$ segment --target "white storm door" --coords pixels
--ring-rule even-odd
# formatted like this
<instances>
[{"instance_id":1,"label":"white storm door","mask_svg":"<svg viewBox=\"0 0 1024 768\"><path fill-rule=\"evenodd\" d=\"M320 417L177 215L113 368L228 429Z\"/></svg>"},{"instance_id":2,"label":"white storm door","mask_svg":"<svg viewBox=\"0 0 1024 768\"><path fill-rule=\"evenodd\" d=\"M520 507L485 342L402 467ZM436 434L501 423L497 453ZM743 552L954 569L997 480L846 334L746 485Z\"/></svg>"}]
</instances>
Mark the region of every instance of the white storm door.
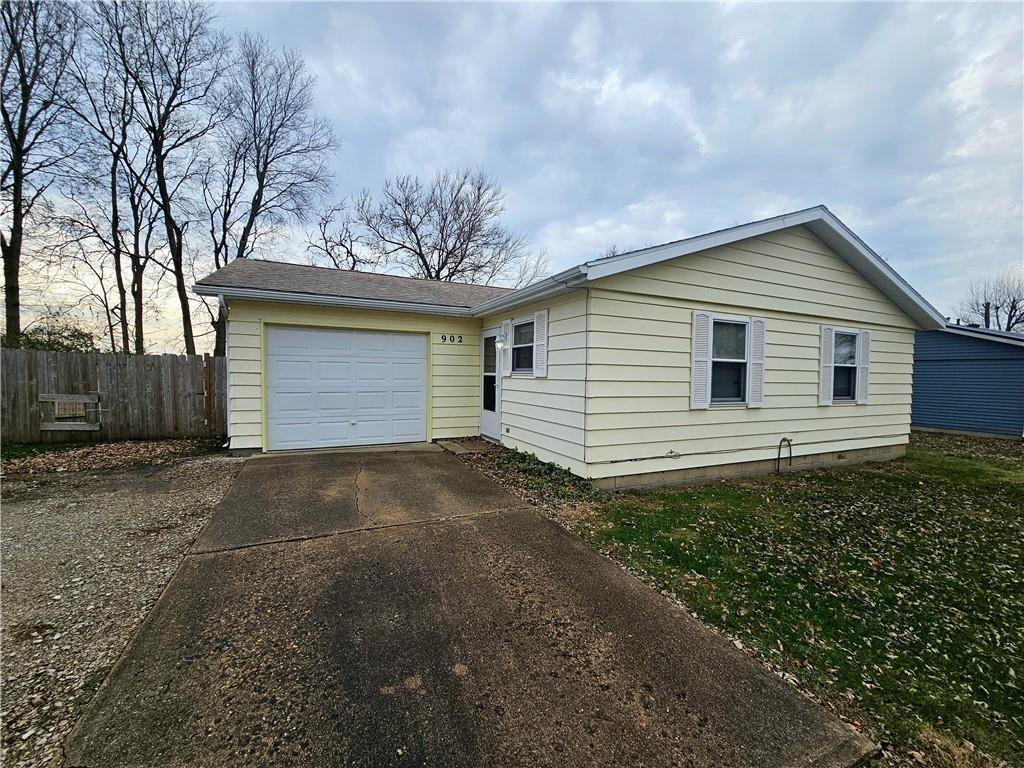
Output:
<instances>
[{"instance_id":1,"label":"white storm door","mask_svg":"<svg viewBox=\"0 0 1024 768\"><path fill-rule=\"evenodd\" d=\"M480 429L481 435L491 438L500 442L501 380L499 369L499 352L496 347L496 338L500 329L495 328L483 331L482 336L481 363L481 406Z\"/></svg>"},{"instance_id":2,"label":"white storm door","mask_svg":"<svg viewBox=\"0 0 1024 768\"><path fill-rule=\"evenodd\" d=\"M267 326L267 412L268 446L270 450L337 447L426 441L427 368L428 341L425 334L277 326Z\"/></svg>"}]
</instances>

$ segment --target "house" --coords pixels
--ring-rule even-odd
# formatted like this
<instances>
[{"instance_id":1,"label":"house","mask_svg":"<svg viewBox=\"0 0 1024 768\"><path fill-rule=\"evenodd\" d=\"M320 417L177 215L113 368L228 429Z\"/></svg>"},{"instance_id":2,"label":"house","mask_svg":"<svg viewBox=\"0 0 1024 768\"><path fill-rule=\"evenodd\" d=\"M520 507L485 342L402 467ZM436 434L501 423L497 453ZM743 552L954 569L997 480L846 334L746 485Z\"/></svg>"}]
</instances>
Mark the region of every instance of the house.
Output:
<instances>
[{"instance_id":1,"label":"house","mask_svg":"<svg viewBox=\"0 0 1024 768\"><path fill-rule=\"evenodd\" d=\"M913 377L912 425L916 428L1021 438L1024 434L1024 334L951 324L941 329L920 331L916 334Z\"/></svg>"},{"instance_id":2,"label":"house","mask_svg":"<svg viewBox=\"0 0 1024 768\"><path fill-rule=\"evenodd\" d=\"M894 458L903 454L910 429L914 333L943 326L944 318L823 205L679 241L590 261L516 291L251 260L236 261L197 282L196 293L218 298L228 311L229 436L231 448L269 451L418 441L479 435L534 454L608 487L668 484L723 475L771 471L780 453L796 467Z\"/></svg>"}]
</instances>

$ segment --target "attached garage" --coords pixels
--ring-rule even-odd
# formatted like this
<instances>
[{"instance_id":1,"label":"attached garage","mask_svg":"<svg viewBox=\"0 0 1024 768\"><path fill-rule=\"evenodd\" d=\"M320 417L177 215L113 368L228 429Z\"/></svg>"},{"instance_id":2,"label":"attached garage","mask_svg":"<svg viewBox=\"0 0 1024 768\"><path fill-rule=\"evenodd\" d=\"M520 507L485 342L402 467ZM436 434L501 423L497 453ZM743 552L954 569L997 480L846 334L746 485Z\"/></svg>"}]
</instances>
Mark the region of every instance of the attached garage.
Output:
<instances>
[{"instance_id":1,"label":"attached garage","mask_svg":"<svg viewBox=\"0 0 1024 768\"><path fill-rule=\"evenodd\" d=\"M426 334L281 326L267 326L267 406L268 446L270 450L321 448L426 441L427 432L427 384L428 338Z\"/></svg>"}]
</instances>

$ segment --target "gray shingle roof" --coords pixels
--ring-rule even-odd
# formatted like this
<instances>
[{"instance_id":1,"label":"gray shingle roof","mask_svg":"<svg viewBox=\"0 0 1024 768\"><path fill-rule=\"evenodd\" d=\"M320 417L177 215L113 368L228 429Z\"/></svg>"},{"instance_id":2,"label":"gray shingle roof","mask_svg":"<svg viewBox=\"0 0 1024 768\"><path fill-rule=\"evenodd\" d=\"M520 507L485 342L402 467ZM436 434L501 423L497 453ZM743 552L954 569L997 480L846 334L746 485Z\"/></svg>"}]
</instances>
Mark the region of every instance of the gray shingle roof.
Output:
<instances>
[{"instance_id":1,"label":"gray shingle roof","mask_svg":"<svg viewBox=\"0 0 1024 768\"><path fill-rule=\"evenodd\" d=\"M198 285L215 287L256 289L308 294L467 308L508 293L512 289L336 269L254 259L239 259L197 281Z\"/></svg>"}]
</instances>

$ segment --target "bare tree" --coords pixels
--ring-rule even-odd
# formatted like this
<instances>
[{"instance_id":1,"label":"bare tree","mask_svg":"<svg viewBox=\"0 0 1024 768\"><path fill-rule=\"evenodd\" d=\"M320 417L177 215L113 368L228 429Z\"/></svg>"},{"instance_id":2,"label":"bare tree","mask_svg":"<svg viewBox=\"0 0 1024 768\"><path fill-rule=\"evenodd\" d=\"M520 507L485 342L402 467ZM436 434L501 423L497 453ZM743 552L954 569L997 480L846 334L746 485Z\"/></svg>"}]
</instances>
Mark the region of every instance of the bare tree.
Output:
<instances>
[{"instance_id":1,"label":"bare tree","mask_svg":"<svg viewBox=\"0 0 1024 768\"><path fill-rule=\"evenodd\" d=\"M135 1L104 4L100 6L109 21L119 59L134 88L133 117L135 125L147 135L153 166L153 177L146 190L158 206L163 225L167 264L162 264L172 275L181 314L183 343L187 354L196 354L186 276L191 270L186 267L186 231L193 220L188 187L195 183L203 153L202 143L224 117L219 88L228 63L228 39L211 26L213 15L209 5L192 1L156 0L152 2Z\"/></svg>"},{"instance_id":2,"label":"bare tree","mask_svg":"<svg viewBox=\"0 0 1024 768\"><path fill-rule=\"evenodd\" d=\"M218 269L232 259L251 256L260 239L275 232L289 221L304 221L317 200L329 189L331 178L329 160L335 144L330 124L313 111L314 78L307 72L303 59L296 52L274 50L265 39L243 34L228 79L226 115L217 132L218 161L210 164L203 173L202 188L215 264ZM215 354L224 354L224 318L217 315Z\"/></svg>"},{"instance_id":3,"label":"bare tree","mask_svg":"<svg viewBox=\"0 0 1024 768\"><path fill-rule=\"evenodd\" d=\"M343 201L320 212L316 224L316 232L307 232L307 252L314 264L325 262L337 269L352 270L369 269L379 264L379 257L369 249L365 236L360 232L358 224L353 217L347 201Z\"/></svg>"},{"instance_id":4,"label":"bare tree","mask_svg":"<svg viewBox=\"0 0 1024 768\"><path fill-rule=\"evenodd\" d=\"M969 285L966 299L960 304L958 309L961 319L988 328L994 326L998 330L1024 332L1024 267L1011 267L994 277L972 281Z\"/></svg>"},{"instance_id":5,"label":"bare tree","mask_svg":"<svg viewBox=\"0 0 1024 768\"><path fill-rule=\"evenodd\" d=\"M11 223L0 231L0 244L4 269L6 338L16 340L21 332L20 272L25 238L25 225L74 147L63 132L67 115L64 105L68 84L67 69L78 35L78 13L72 4L39 0L5 1L0 11L6 43L0 76L2 96L0 105L6 141L3 145L3 166L0 176L3 218Z\"/></svg>"},{"instance_id":6,"label":"bare tree","mask_svg":"<svg viewBox=\"0 0 1024 768\"><path fill-rule=\"evenodd\" d=\"M490 284L514 279L522 262L539 258L528 250L524 238L514 234L501 224L500 219L504 211L504 195L499 183L482 172L446 170L438 173L426 184L416 176L404 175L385 182L381 195L376 199L365 190L356 202L356 218L365 231L371 249L384 260L400 265L408 274L429 279Z\"/></svg>"}]
</instances>

